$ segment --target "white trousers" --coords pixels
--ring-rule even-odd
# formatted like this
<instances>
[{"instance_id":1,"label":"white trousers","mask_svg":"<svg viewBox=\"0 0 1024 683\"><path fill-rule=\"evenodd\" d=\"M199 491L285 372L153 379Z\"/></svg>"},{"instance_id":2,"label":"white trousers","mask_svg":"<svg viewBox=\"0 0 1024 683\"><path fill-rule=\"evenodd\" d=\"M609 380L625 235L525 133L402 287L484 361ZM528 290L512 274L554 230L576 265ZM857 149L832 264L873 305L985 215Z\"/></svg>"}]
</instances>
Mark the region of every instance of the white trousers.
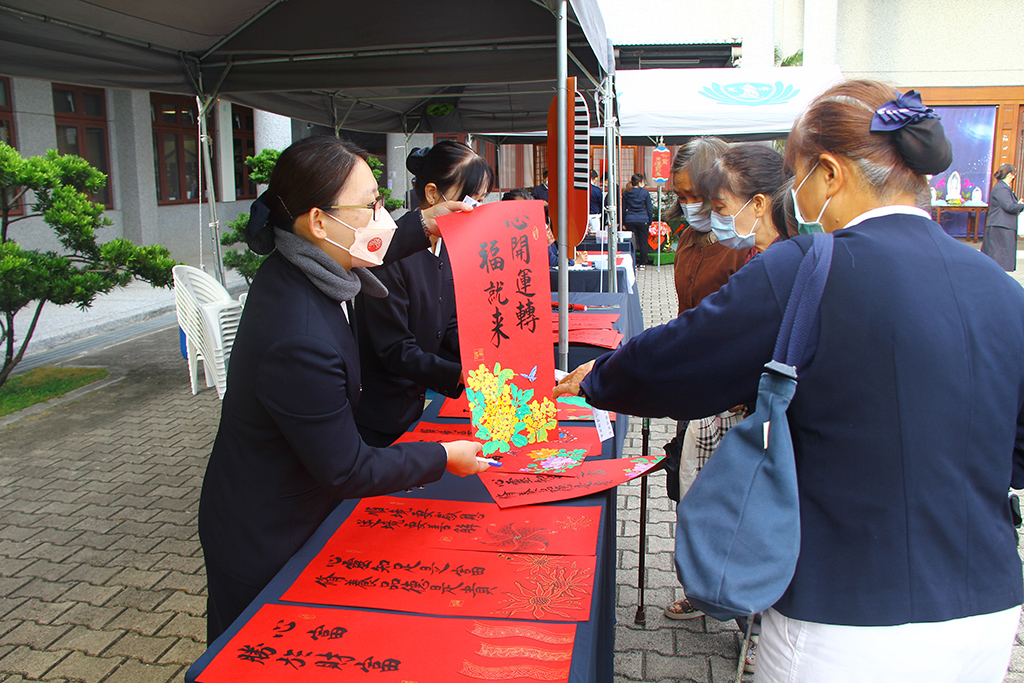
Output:
<instances>
[{"instance_id":1,"label":"white trousers","mask_svg":"<svg viewBox=\"0 0 1024 683\"><path fill-rule=\"evenodd\" d=\"M1005 677L1021 613L1020 606L1004 611L941 622L869 627L832 625L791 619L772 609L764 613L756 660L754 683L1000 683Z\"/></svg>"}]
</instances>

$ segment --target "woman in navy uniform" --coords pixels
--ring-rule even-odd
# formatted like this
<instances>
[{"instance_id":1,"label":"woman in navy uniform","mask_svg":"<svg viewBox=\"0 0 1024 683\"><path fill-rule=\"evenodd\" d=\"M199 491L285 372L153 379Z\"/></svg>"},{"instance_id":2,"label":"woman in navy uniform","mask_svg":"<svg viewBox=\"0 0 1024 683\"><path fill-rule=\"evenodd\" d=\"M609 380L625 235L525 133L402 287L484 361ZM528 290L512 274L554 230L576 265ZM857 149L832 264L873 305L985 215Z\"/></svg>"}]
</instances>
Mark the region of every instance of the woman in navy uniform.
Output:
<instances>
[{"instance_id":1,"label":"woman in navy uniform","mask_svg":"<svg viewBox=\"0 0 1024 683\"><path fill-rule=\"evenodd\" d=\"M938 174L950 164L952 150L936 116L913 92L897 97L879 82L853 81L836 85L817 98L797 120L787 142L787 163L795 172L795 205L802 232L821 229L835 234L831 269L805 357L798 365L799 385L788 411L799 483L802 544L795 574L784 596L764 615L756 673L758 681L1000 681L1005 674L1024 596L1021 569L1007 498L1007 489L1024 485L1024 292L987 257L949 237L920 207L929 200L925 174ZM693 418L754 400L762 368L770 359L797 268L811 238L801 235L773 246L737 272L722 289L666 325L653 328L569 375L553 393L580 393L597 407L643 416Z\"/></svg>"},{"instance_id":2,"label":"woman in navy uniform","mask_svg":"<svg viewBox=\"0 0 1024 683\"><path fill-rule=\"evenodd\" d=\"M1012 183L1016 176L1015 168L1009 164L1002 164L994 175L996 181L991 188L983 243L981 251L995 260L1005 271L1012 272L1016 269L1017 235L1017 217L1024 209L1024 204L1018 200L1012 189Z\"/></svg>"},{"instance_id":3,"label":"woman in navy uniform","mask_svg":"<svg viewBox=\"0 0 1024 683\"><path fill-rule=\"evenodd\" d=\"M352 414L359 401L360 372L357 348L345 306L360 290L384 296L387 291L362 267L379 263L385 253L393 258L427 247L425 228L436 233L436 214L472 208L458 202L445 202L399 231L383 208L376 181L360 149L332 137L313 137L294 143L280 155L266 192L253 204L247 231L250 248L261 254L275 249L254 277L232 351L220 424L202 487L199 511L199 530L208 576L208 641L222 634L310 536L341 499L386 494L438 480L446 470L463 477L487 469L477 457L481 446L469 441L405 444L384 449L367 446L360 438Z\"/></svg>"},{"instance_id":4,"label":"woman in navy uniform","mask_svg":"<svg viewBox=\"0 0 1024 683\"><path fill-rule=\"evenodd\" d=\"M389 291L388 297L381 298L359 294L355 308L364 392L355 414L356 423L364 442L375 446L389 446L421 416L427 388L451 398L460 395L463 378L459 350L454 284L448 253L440 238L432 235L428 247L396 262L372 270ZM444 140L433 147L414 150L407 160L407 168L415 177L414 187L421 203L418 209L405 215L402 220L417 223L420 213L447 200L469 196L481 202L493 185L494 173L486 161L465 144Z\"/></svg>"}]
</instances>

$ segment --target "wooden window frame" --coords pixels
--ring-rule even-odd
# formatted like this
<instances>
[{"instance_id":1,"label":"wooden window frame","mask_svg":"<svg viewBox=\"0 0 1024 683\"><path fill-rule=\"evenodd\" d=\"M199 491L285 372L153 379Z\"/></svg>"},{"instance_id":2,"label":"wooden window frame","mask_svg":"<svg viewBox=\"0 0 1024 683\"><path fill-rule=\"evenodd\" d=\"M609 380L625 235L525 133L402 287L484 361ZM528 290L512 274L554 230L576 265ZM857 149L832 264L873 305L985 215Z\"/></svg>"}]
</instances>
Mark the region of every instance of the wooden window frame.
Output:
<instances>
[{"instance_id":1,"label":"wooden window frame","mask_svg":"<svg viewBox=\"0 0 1024 683\"><path fill-rule=\"evenodd\" d=\"M195 98L186 96L158 93L151 93L151 117L154 151L155 177L158 206L168 206L194 204L199 203L200 198L205 191L205 180L200 183L200 171L202 164L202 149L198 128L198 110ZM188 175L185 163L184 140L188 137L194 137L196 142L196 185L194 197L179 196L168 200L169 190L166 168L164 164L166 136L174 136L175 144L179 195L188 194L183 189L187 186ZM170 105L175 113L175 122L164 122L162 114L163 110L162 105ZM216 158L212 153L213 168L208 170L216 180ZM209 128L211 151L216 149L213 131ZM193 116L191 121L181 113L187 111Z\"/></svg>"},{"instance_id":2,"label":"wooden window frame","mask_svg":"<svg viewBox=\"0 0 1024 683\"><path fill-rule=\"evenodd\" d=\"M89 198L105 205L107 209L113 209L112 166L110 153L105 91L101 89L58 83L51 83L51 91L54 96L54 116L56 133L59 142L61 135L60 128L75 128L78 141L78 155L88 161L91 165L107 175L107 182L103 192L105 196L94 193ZM100 130L102 134L102 146L105 164L99 164L96 159L91 158L85 143L87 129ZM58 112L56 106L56 94L58 90L72 92L74 113ZM86 94L97 95L102 105L102 113L98 115L85 114L82 97Z\"/></svg>"},{"instance_id":3,"label":"wooden window frame","mask_svg":"<svg viewBox=\"0 0 1024 683\"><path fill-rule=\"evenodd\" d=\"M249 169L245 164L245 156L255 156L254 112L252 108L236 104L231 104L232 156L235 179L235 200L255 199L257 195L257 186L249 178ZM245 127L246 116L248 117L249 127ZM241 126L235 126L241 120ZM242 147L240 155L238 149Z\"/></svg>"}]
</instances>

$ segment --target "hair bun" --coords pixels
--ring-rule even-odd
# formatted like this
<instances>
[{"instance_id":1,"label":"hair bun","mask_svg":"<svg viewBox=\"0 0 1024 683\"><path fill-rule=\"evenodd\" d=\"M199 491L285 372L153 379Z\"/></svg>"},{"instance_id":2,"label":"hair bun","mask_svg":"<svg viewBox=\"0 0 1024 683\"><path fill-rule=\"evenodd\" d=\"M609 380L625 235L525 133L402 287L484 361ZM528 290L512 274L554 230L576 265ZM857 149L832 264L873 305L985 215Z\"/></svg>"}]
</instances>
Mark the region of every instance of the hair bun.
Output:
<instances>
[{"instance_id":1,"label":"hair bun","mask_svg":"<svg viewBox=\"0 0 1024 683\"><path fill-rule=\"evenodd\" d=\"M919 174L936 175L946 170L952 162L952 147L938 118L926 118L903 127L893 132L895 145L909 168Z\"/></svg>"},{"instance_id":2,"label":"hair bun","mask_svg":"<svg viewBox=\"0 0 1024 683\"><path fill-rule=\"evenodd\" d=\"M426 157L431 150L431 147L425 147L421 148L414 148L407 158L406 162L406 166L409 172L415 176L420 174L425 162Z\"/></svg>"},{"instance_id":3,"label":"hair bun","mask_svg":"<svg viewBox=\"0 0 1024 683\"><path fill-rule=\"evenodd\" d=\"M254 252L261 255L269 254L273 250L275 242L270 210L265 201L268 192L264 192L251 204L249 218L244 232L247 245Z\"/></svg>"}]
</instances>

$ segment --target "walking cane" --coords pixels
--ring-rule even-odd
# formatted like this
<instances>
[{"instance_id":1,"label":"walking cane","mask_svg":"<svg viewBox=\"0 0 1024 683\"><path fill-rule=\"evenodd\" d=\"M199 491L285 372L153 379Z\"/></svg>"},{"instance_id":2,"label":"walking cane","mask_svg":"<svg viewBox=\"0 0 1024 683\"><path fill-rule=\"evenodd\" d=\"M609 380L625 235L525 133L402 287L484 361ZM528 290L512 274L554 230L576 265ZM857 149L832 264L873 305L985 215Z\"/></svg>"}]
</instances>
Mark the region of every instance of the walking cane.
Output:
<instances>
[{"instance_id":1,"label":"walking cane","mask_svg":"<svg viewBox=\"0 0 1024 683\"><path fill-rule=\"evenodd\" d=\"M647 508L647 476L640 476L641 491L640 502L640 518L639 523L640 527L638 552L639 556L638 576L639 602L634 620L635 624L642 625L646 624L645 601L645 563ZM650 418L643 418L641 431L642 437L642 456L649 456Z\"/></svg>"}]
</instances>

